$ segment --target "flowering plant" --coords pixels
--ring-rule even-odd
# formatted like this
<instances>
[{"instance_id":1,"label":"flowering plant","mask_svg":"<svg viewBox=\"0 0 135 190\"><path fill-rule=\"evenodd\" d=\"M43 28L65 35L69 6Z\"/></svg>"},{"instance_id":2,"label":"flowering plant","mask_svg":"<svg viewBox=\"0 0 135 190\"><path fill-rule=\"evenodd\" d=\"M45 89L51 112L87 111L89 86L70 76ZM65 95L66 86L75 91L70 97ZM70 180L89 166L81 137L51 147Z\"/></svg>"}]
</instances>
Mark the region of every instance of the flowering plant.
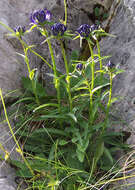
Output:
<instances>
[{"instance_id":1,"label":"flowering plant","mask_svg":"<svg viewBox=\"0 0 135 190\"><path fill-rule=\"evenodd\" d=\"M95 173L99 165L101 170L105 167L105 162L103 163L104 158L107 157L106 159L112 167L113 161L112 152L108 149L108 144L114 146L108 140L109 114L110 108L113 102L112 99L112 81L114 76L121 71L116 68L115 64L109 61L105 66L102 61L111 57L108 56L102 57L100 52L99 37L109 35L102 28L95 24L91 25L83 24L77 28L75 33L68 32L67 21L67 15L65 15L65 21L54 23L51 21L52 15L50 11L46 9L40 9L32 12L30 16L31 27L27 31L25 27L17 26L14 30L7 28L20 40L24 52L23 56L29 73L28 79L23 77L22 82L24 87L28 92L27 97L20 99L17 103L23 102L25 106L25 114L27 112L29 118L24 117L22 121L20 121L19 126L22 122L24 133L27 137L30 131L31 135L28 141L22 135L24 144L24 150L31 151L33 160L28 162L25 161L29 171L26 172L29 177L33 180L37 178L41 178L38 182L40 185L48 189L51 187L54 189L59 186L70 189L70 185L73 190L73 186L67 182L62 181L66 178L64 173L70 174L79 171L74 182L76 187L79 185L80 188L84 186L84 180L87 181L86 188L89 188L89 182L93 183ZM50 95L45 91L45 87L40 84L38 80L38 73L37 69L31 67L28 56L28 51L30 51L43 60L53 71L53 83L56 90L56 94ZM33 30L34 27L41 32L45 39L44 43L47 43L52 61L51 65L45 58L40 55L33 49L33 45L29 46L23 39L23 35ZM74 50L75 56L72 55L69 61L63 42L68 35L71 40L79 39L82 40L86 39L89 49L89 60L79 60L79 55ZM52 46L52 40L54 39L59 41L61 54L63 58L63 63L65 66L65 73L63 74L58 71ZM21 167L19 174L22 174L25 178L25 173ZM40 163L43 166L39 169L35 166ZM97 46L97 54L92 50ZM66 5L66 1L64 1L65 7L65 13L67 12ZM109 81L105 76L109 74ZM43 177L48 179L44 182ZM102 105L104 101L107 105ZM39 173L38 177L35 173ZM36 163L34 166L32 162Z\"/></svg>"}]
</instances>

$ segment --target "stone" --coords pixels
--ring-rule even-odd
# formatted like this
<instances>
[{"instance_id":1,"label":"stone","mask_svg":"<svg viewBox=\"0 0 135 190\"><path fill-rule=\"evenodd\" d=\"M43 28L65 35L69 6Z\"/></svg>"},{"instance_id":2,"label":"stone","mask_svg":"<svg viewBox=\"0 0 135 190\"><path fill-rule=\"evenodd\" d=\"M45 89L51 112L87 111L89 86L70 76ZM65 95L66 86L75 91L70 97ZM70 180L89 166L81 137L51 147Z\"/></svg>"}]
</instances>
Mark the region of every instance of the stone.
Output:
<instances>
[{"instance_id":1,"label":"stone","mask_svg":"<svg viewBox=\"0 0 135 190\"><path fill-rule=\"evenodd\" d=\"M113 84L113 92L114 96L120 97L120 100L114 103L114 111L110 113L115 116L115 120L120 121L118 120L125 121L121 123L121 129L124 131L129 131L131 134L127 141L130 146L134 147L135 140L135 136L134 132L135 126L135 85L134 86L135 80L135 38L135 1L133 0L127 0L123 1L120 1L116 9L115 8L115 13L113 17L110 21L109 28L109 32L117 37L108 37L100 41L101 50L101 54L105 56L107 55L111 55L111 60L116 66L125 71L125 72L118 75L116 77ZM121 187L122 190L126 190L135 189L135 185L133 184L135 181L135 177L129 178L123 181L124 186ZM134 168L130 168L132 169L125 175L134 175ZM112 4L113 9L118 1ZM115 126L119 131L119 123ZM103 63L105 64L108 62L106 61ZM133 154L128 161L132 158ZM127 157L128 159L128 154Z\"/></svg>"}]
</instances>

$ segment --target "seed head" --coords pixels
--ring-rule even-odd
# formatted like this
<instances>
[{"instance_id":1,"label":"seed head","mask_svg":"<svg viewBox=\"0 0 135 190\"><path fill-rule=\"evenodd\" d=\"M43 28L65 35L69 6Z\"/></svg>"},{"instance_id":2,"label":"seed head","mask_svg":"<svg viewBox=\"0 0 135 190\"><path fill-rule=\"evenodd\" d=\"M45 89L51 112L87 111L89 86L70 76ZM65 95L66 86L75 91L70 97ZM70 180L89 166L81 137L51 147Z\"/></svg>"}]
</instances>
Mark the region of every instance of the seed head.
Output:
<instances>
[{"instance_id":1,"label":"seed head","mask_svg":"<svg viewBox=\"0 0 135 190\"><path fill-rule=\"evenodd\" d=\"M66 26L64 24L60 23L55 23L51 28L52 32L54 36L63 36L65 31L67 30Z\"/></svg>"}]
</instances>

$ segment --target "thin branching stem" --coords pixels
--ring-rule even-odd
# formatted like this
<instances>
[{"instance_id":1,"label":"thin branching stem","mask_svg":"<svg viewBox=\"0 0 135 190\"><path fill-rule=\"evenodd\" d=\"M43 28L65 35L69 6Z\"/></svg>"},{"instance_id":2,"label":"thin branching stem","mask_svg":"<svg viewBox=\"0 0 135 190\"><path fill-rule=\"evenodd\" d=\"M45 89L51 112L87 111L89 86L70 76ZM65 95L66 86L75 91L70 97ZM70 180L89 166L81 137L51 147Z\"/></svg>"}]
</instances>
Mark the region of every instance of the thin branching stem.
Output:
<instances>
[{"instance_id":1,"label":"thin branching stem","mask_svg":"<svg viewBox=\"0 0 135 190\"><path fill-rule=\"evenodd\" d=\"M2 91L0 88L0 95L3 107L6 120L8 125L13 138L17 146L18 150L18 151L22 157L22 158L24 161L26 165L30 171L32 175L33 177L34 175L34 173L31 167L28 162L24 156L23 152L17 140L13 131L10 123L8 117L6 108L4 100L2 93Z\"/></svg>"},{"instance_id":2,"label":"thin branching stem","mask_svg":"<svg viewBox=\"0 0 135 190\"><path fill-rule=\"evenodd\" d=\"M110 83L109 96L107 105L106 116L104 127L103 127L101 135L102 133L102 136L104 132L107 127L107 124L109 116L109 112L111 104L112 94L112 86L113 74L110 70L109 72L110 78Z\"/></svg>"},{"instance_id":3,"label":"thin branching stem","mask_svg":"<svg viewBox=\"0 0 135 190\"><path fill-rule=\"evenodd\" d=\"M72 102L71 89L70 78L69 71L68 62L66 56L65 48L64 48L62 40L60 40L61 47L62 53L64 60L66 72L67 78L66 76L67 86L67 91L69 99L70 110L72 113Z\"/></svg>"},{"instance_id":4,"label":"thin branching stem","mask_svg":"<svg viewBox=\"0 0 135 190\"><path fill-rule=\"evenodd\" d=\"M35 84L33 79L31 79L30 74L31 76L31 71L30 67L29 60L27 53L29 49L30 48L25 47L25 45L22 40L21 37L19 39L22 45L23 50L25 55L25 62L27 66L28 71L30 80L31 80L32 88L36 101L36 102L39 106L40 103L37 93Z\"/></svg>"},{"instance_id":5,"label":"thin branching stem","mask_svg":"<svg viewBox=\"0 0 135 190\"><path fill-rule=\"evenodd\" d=\"M64 0L64 4L65 12L65 17L64 24L66 27L67 23L67 5L66 0Z\"/></svg>"},{"instance_id":6,"label":"thin branching stem","mask_svg":"<svg viewBox=\"0 0 135 190\"><path fill-rule=\"evenodd\" d=\"M96 42L98 53L99 60L100 68L100 72L101 70L102 72L102 63L101 54L99 42L97 39ZM100 74L100 83L102 86L103 80L103 73L101 72ZM99 91L99 97L101 93L101 88Z\"/></svg>"},{"instance_id":7,"label":"thin branching stem","mask_svg":"<svg viewBox=\"0 0 135 190\"><path fill-rule=\"evenodd\" d=\"M110 70L110 84L109 97L107 107L107 118L109 114L109 110L111 105L112 93L112 82L113 78L113 74Z\"/></svg>"},{"instance_id":8,"label":"thin branching stem","mask_svg":"<svg viewBox=\"0 0 135 190\"><path fill-rule=\"evenodd\" d=\"M94 56L92 47L89 41L88 43L89 47L92 61L91 62L90 64L91 68L91 76L92 74L91 81L91 86L89 86L90 98L90 108L89 113L90 117L89 115L90 118L91 123L92 121L92 116L93 102L93 95L92 91L94 88L94 81L95 67Z\"/></svg>"},{"instance_id":9,"label":"thin branching stem","mask_svg":"<svg viewBox=\"0 0 135 190\"><path fill-rule=\"evenodd\" d=\"M94 55L92 47L89 41L88 43L89 47L92 61L91 66L91 71L92 75L91 82L91 90L93 90L94 86L94 78L95 68Z\"/></svg>"},{"instance_id":10,"label":"thin branching stem","mask_svg":"<svg viewBox=\"0 0 135 190\"><path fill-rule=\"evenodd\" d=\"M57 75L57 71L56 66L54 55L52 47L50 40L51 39L48 39L48 33L46 29L44 27L44 32L47 39L47 40L46 40L48 45L52 61L53 65L54 76L55 78L54 77L54 82L57 93L58 107L59 113L61 113L61 104L60 89L60 83L59 79Z\"/></svg>"}]
</instances>

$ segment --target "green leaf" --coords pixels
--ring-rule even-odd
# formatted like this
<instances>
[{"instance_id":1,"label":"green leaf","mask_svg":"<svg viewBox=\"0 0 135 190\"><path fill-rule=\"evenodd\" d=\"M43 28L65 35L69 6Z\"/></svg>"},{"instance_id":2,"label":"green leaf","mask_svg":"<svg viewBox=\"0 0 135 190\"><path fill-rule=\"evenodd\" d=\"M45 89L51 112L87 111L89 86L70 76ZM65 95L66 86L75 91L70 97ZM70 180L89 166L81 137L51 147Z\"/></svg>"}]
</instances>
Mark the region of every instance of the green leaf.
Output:
<instances>
[{"instance_id":1,"label":"green leaf","mask_svg":"<svg viewBox=\"0 0 135 190\"><path fill-rule=\"evenodd\" d=\"M77 119L75 115L72 113L70 113L66 114L70 117L77 123Z\"/></svg>"},{"instance_id":2,"label":"green leaf","mask_svg":"<svg viewBox=\"0 0 135 190\"><path fill-rule=\"evenodd\" d=\"M81 163L84 161L85 152L83 152L78 149L76 150L77 156L78 158Z\"/></svg>"},{"instance_id":3,"label":"green leaf","mask_svg":"<svg viewBox=\"0 0 135 190\"><path fill-rule=\"evenodd\" d=\"M73 92L83 84L84 84L85 80L82 78L75 86L71 88L71 92Z\"/></svg>"},{"instance_id":4,"label":"green leaf","mask_svg":"<svg viewBox=\"0 0 135 190\"><path fill-rule=\"evenodd\" d=\"M74 100L80 97L86 97L90 95L88 94L81 94L74 96L72 99Z\"/></svg>"},{"instance_id":5,"label":"green leaf","mask_svg":"<svg viewBox=\"0 0 135 190\"><path fill-rule=\"evenodd\" d=\"M95 157L94 155L95 164L95 168L98 161L103 154L104 150L104 142L102 141L103 142L99 142L96 148Z\"/></svg>"},{"instance_id":6,"label":"green leaf","mask_svg":"<svg viewBox=\"0 0 135 190\"><path fill-rule=\"evenodd\" d=\"M30 79L27 77L22 77L22 82L23 86L25 89L31 91L29 92L33 92L32 88L32 84Z\"/></svg>"},{"instance_id":7,"label":"green leaf","mask_svg":"<svg viewBox=\"0 0 135 190\"><path fill-rule=\"evenodd\" d=\"M17 167L18 168L22 169L26 169L26 165L23 163L21 162L23 161L14 160L10 160L11 164Z\"/></svg>"},{"instance_id":8,"label":"green leaf","mask_svg":"<svg viewBox=\"0 0 135 190\"><path fill-rule=\"evenodd\" d=\"M53 180L53 179L48 183L48 187L54 187L59 185L60 181L56 180Z\"/></svg>"},{"instance_id":9,"label":"green leaf","mask_svg":"<svg viewBox=\"0 0 135 190\"><path fill-rule=\"evenodd\" d=\"M44 128L40 129L36 129L32 134L31 137L38 134L46 133L50 134L48 133L52 134L66 136L68 136L68 134L62 130L53 128Z\"/></svg>"},{"instance_id":10,"label":"green leaf","mask_svg":"<svg viewBox=\"0 0 135 190\"><path fill-rule=\"evenodd\" d=\"M92 90L92 93L96 92L98 90L110 85L110 83L108 83L97 87Z\"/></svg>"},{"instance_id":11,"label":"green leaf","mask_svg":"<svg viewBox=\"0 0 135 190\"><path fill-rule=\"evenodd\" d=\"M73 139L72 137L72 142L75 143L78 141L78 137L74 137Z\"/></svg>"},{"instance_id":12,"label":"green leaf","mask_svg":"<svg viewBox=\"0 0 135 190\"><path fill-rule=\"evenodd\" d=\"M103 15L103 19L107 19L109 15L108 13L104 13Z\"/></svg>"},{"instance_id":13,"label":"green leaf","mask_svg":"<svg viewBox=\"0 0 135 190\"><path fill-rule=\"evenodd\" d=\"M98 10L100 10L97 6L94 10L94 13L96 17L99 17L100 15L100 11Z\"/></svg>"},{"instance_id":14,"label":"green leaf","mask_svg":"<svg viewBox=\"0 0 135 190\"><path fill-rule=\"evenodd\" d=\"M27 178L32 178L33 176L29 170L28 167L27 169L23 169L16 171L16 175L20 177Z\"/></svg>"},{"instance_id":15,"label":"green leaf","mask_svg":"<svg viewBox=\"0 0 135 190\"><path fill-rule=\"evenodd\" d=\"M69 143L67 142L69 141L67 141L63 139L61 140L59 140L59 145L63 146Z\"/></svg>"},{"instance_id":16,"label":"green leaf","mask_svg":"<svg viewBox=\"0 0 135 190\"><path fill-rule=\"evenodd\" d=\"M34 101L34 98L32 97L25 97L27 98L23 98L15 102L12 106L14 106L19 103L31 100L32 101Z\"/></svg>"},{"instance_id":17,"label":"green leaf","mask_svg":"<svg viewBox=\"0 0 135 190\"><path fill-rule=\"evenodd\" d=\"M56 145L54 143L51 147L48 159L50 160L54 160L55 155L55 151Z\"/></svg>"},{"instance_id":18,"label":"green leaf","mask_svg":"<svg viewBox=\"0 0 135 190\"><path fill-rule=\"evenodd\" d=\"M58 104L48 103L49 104L44 104L34 109L33 112L34 112L40 109L47 107L58 107Z\"/></svg>"},{"instance_id":19,"label":"green leaf","mask_svg":"<svg viewBox=\"0 0 135 190\"><path fill-rule=\"evenodd\" d=\"M113 158L109 150L109 148L108 150L105 146L104 149L104 153L110 161L111 163L112 166L113 164Z\"/></svg>"},{"instance_id":20,"label":"green leaf","mask_svg":"<svg viewBox=\"0 0 135 190\"><path fill-rule=\"evenodd\" d=\"M36 82L36 89L37 95L41 98L42 97L46 97L47 95L45 90L46 89L42 86L43 85L38 82Z\"/></svg>"}]
</instances>

